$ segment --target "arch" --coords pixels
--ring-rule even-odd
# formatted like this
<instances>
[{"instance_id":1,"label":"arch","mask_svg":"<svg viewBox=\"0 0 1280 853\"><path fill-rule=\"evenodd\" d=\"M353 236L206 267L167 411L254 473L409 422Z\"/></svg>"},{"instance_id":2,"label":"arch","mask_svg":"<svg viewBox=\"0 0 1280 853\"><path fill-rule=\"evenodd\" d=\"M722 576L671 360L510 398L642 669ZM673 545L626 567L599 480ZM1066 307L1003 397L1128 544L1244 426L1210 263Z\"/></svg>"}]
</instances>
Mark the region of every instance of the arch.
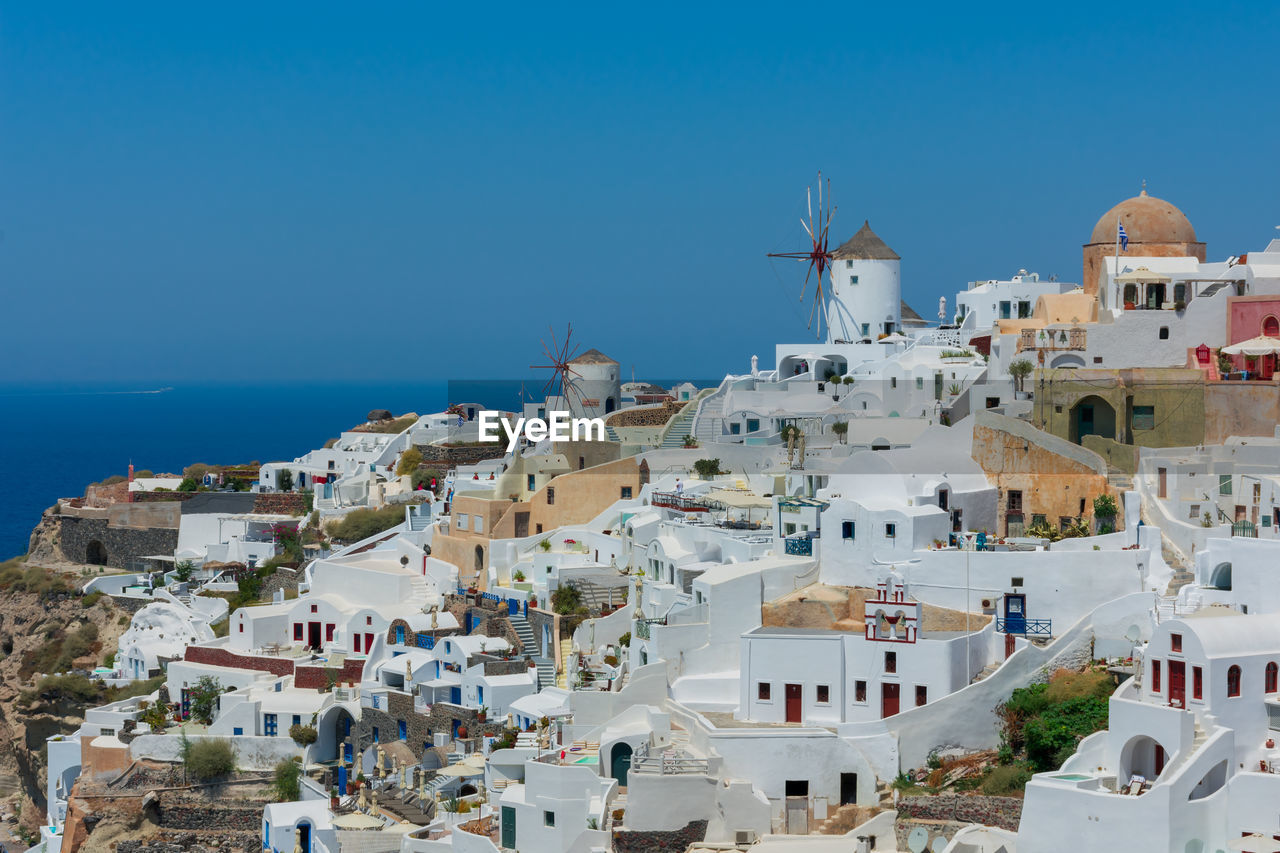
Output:
<instances>
[{"instance_id":1,"label":"arch","mask_svg":"<svg viewBox=\"0 0 1280 853\"><path fill-rule=\"evenodd\" d=\"M1146 735L1137 735L1129 740L1121 750L1117 779L1117 786L1127 786L1131 778L1136 775L1144 777L1149 783L1158 778L1169 757L1163 746L1155 739Z\"/></svg>"},{"instance_id":2,"label":"arch","mask_svg":"<svg viewBox=\"0 0 1280 853\"><path fill-rule=\"evenodd\" d=\"M484 572L484 547L480 545L475 546L474 563L474 569L477 574Z\"/></svg>"},{"instance_id":3,"label":"arch","mask_svg":"<svg viewBox=\"0 0 1280 853\"><path fill-rule=\"evenodd\" d=\"M1099 435L1105 438L1116 438L1116 413L1114 407L1104 399L1096 395L1089 395L1082 398L1072 406L1070 414L1070 441L1080 445L1085 435Z\"/></svg>"},{"instance_id":4,"label":"arch","mask_svg":"<svg viewBox=\"0 0 1280 853\"><path fill-rule=\"evenodd\" d=\"M1280 337L1280 320L1274 315L1268 315L1262 320L1261 329L1261 335L1268 337Z\"/></svg>"},{"instance_id":5,"label":"arch","mask_svg":"<svg viewBox=\"0 0 1280 853\"><path fill-rule=\"evenodd\" d=\"M1051 362L1049 366L1052 368L1084 368L1085 364L1084 360L1081 356L1074 354L1062 354L1055 357Z\"/></svg>"},{"instance_id":6,"label":"arch","mask_svg":"<svg viewBox=\"0 0 1280 853\"><path fill-rule=\"evenodd\" d=\"M1241 680L1242 672L1240 666L1233 665L1228 668L1226 677L1227 683L1227 697L1239 697L1241 692Z\"/></svg>"},{"instance_id":7,"label":"arch","mask_svg":"<svg viewBox=\"0 0 1280 853\"><path fill-rule=\"evenodd\" d=\"M1208 770L1188 795L1188 800L1193 801L1207 797L1215 793L1225 785L1227 773L1227 760L1223 759Z\"/></svg>"},{"instance_id":8,"label":"arch","mask_svg":"<svg viewBox=\"0 0 1280 853\"><path fill-rule=\"evenodd\" d=\"M1275 661L1271 661L1266 664L1265 671L1265 683L1264 692L1269 694L1277 692L1277 681L1280 674L1280 668Z\"/></svg>"},{"instance_id":9,"label":"arch","mask_svg":"<svg viewBox=\"0 0 1280 853\"><path fill-rule=\"evenodd\" d=\"M609 396L605 402L605 414L610 413L616 410L617 406L617 402L613 396Z\"/></svg>"},{"instance_id":10,"label":"arch","mask_svg":"<svg viewBox=\"0 0 1280 853\"><path fill-rule=\"evenodd\" d=\"M106 547L100 540L94 539L89 542L86 548L86 555L85 562L91 565L105 566L108 562L108 553Z\"/></svg>"},{"instance_id":11,"label":"arch","mask_svg":"<svg viewBox=\"0 0 1280 853\"><path fill-rule=\"evenodd\" d=\"M354 719L346 707L336 704L325 709L318 715L316 723L317 739L308 749L307 760L316 763L336 761L346 739L353 728Z\"/></svg>"},{"instance_id":12,"label":"arch","mask_svg":"<svg viewBox=\"0 0 1280 853\"><path fill-rule=\"evenodd\" d=\"M1232 564L1229 562L1224 562L1217 565L1213 570L1210 580L1210 587L1215 589L1231 591L1232 587Z\"/></svg>"},{"instance_id":13,"label":"arch","mask_svg":"<svg viewBox=\"0 0 1280 853\"><path fill-rule=\"evenodd\" d=\"M458 795L460 797L471 796L478 793L476 786L471 783L465 783L459 788Z\"/></svg>"},{"instance_id":14,"label":"arch","mask_svg":"<svg viewBox=\"0 0 1280 853\"><path fill-rule=\"evenodd\" d=\"M628 776L633 750L630 744L621 741L614 744L610 756L610 776L618 781L619 787L626 787L628 783Z\"/></svg>"},{"instance_id":15,"label":"arch","mask_svg":"<svg viewBox=\"0 0 1280 853\"><path fill-rule=\"evenodd\" d=\"M891 449L891 445L887 439L879 438L872 441L870 448L873 451L886 451Z\"/></svg>"}]
</instances>

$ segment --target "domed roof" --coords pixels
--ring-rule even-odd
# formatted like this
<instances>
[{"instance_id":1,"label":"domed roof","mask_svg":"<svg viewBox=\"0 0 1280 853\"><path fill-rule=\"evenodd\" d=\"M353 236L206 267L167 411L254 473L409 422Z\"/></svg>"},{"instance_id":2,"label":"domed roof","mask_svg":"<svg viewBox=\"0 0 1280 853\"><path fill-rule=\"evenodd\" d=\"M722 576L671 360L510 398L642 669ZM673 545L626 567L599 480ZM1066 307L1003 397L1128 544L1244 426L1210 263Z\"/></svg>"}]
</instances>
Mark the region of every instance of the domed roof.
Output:
<instances>
[{"instance_id":1,"label":"domed roof","mask_svg":"<svg viewBox=\"0 0 1280 853\"><path fill-rule=\"evenodd\" d=\"M870 229L869 221L864 220L864 225L857 233L833 252L832 257L837 260L900 260L900 256L889 247Z\"/></svg>"},{"instance_id":2,"label":"domed roof","mask_svg":"<svg viewBox=\"0 0 1280 853\"><path fill-rule=\"evenodd\" d=\"M1129 243L1197 243L1194 228L1188 219L1177 207L1166 201L1149 196L1144 188L1139 195L1117 204L1099 219L1093 230L1090 243L1114 243L1116 238L1116 223L1117 219L1123 224Z\"/></svg>"}]
</instances>

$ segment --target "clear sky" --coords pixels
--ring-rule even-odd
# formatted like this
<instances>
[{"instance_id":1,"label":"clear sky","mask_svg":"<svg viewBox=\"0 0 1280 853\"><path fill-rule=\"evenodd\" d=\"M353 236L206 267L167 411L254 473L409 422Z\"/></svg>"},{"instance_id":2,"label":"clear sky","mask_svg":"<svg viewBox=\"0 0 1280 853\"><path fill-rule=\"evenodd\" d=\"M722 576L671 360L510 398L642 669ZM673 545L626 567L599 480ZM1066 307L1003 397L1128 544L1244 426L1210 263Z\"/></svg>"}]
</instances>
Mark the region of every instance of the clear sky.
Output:
<instances>
[{"instance_id":1,"label":"clear sky","mask_svg":"<svg viewBox=\"0 0 1280 853\"><path fill-rule=\"evenodd\" d=\"M1007 277L1021 267L1078 281L1081 246L1101 213L1141 187L1182 207L1214 259L1264 246L1280 223L1280 3L791 4L713 6L678 4L330 4L5 4L0 10L0 279L4 302L0 381L470 378L517 375L538 358L549 323L650 376L710 376L746 369L752 352L770 366L774 343L806 339L796 270L771 265L764 253L796 247L804 190L821 168L836 193L835 243L847 238L866 219L903 258L904 295L927 319L968 280Z\"/></svg>"}]
</instances>

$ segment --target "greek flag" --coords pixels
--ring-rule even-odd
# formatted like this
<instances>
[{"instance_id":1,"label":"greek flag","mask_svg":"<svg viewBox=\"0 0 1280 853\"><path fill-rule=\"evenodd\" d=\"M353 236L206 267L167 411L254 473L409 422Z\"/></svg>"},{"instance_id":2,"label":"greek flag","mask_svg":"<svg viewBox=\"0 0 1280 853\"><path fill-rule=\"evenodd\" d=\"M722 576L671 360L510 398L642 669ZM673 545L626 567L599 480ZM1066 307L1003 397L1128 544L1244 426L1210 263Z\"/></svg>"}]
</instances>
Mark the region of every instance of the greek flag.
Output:
<instances>
[{"instance_id":1,"label":"greek flag","mask_svg":"<svg viewBox=\"0 0 1280 853\"><path fill-rule=\"evenodd\" d=\"M1120 220L1117 220L1117 238L1123 250L1127 251L1128 238L1125 230Z\"/></svg>"}]
</instances>

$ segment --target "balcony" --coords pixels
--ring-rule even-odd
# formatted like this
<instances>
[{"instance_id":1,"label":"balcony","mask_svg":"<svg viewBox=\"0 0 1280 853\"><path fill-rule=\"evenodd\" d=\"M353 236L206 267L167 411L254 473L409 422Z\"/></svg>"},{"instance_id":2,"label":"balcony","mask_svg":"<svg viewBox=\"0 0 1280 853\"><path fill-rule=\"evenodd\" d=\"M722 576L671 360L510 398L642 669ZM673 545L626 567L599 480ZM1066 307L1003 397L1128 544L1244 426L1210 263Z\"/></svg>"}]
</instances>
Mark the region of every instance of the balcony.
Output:
<instances>
[{"instance_id":1,"label":"balcony","mask_svg":"<svg viewBox=\"0 0 1280 853\"><path fill-rule=\"evenodd\" d=\"M1024 636L1033 636L1052 637L1052 628L1051 619L997 618L996 623L996 631L1000 633L1012 634Z\"/></svg>"},{"instance_id":2,"label":"balcony","mask_svg":"<svg viewBox=\"0 0 1280 853\"><path fill-rule=\"evenodd\" d=\"M784 539L785 552L787 555L811 557L813 553L813 542L812 538L806 536L802 537L788 538Z\"/></svg>"},{"instance_id":3,"label":"balcony","mask_svg":"<svg viewBox=\"0 0 1280 853\"><path fill-rule=\"evenodd\" d=\"M650 749L646 743L632 755L630 772L663 775L708 775L710 771L710 761L704 758L695 758L678 750L668 750L660 754L651 754Z\"/></svg>"}]
</instances>

